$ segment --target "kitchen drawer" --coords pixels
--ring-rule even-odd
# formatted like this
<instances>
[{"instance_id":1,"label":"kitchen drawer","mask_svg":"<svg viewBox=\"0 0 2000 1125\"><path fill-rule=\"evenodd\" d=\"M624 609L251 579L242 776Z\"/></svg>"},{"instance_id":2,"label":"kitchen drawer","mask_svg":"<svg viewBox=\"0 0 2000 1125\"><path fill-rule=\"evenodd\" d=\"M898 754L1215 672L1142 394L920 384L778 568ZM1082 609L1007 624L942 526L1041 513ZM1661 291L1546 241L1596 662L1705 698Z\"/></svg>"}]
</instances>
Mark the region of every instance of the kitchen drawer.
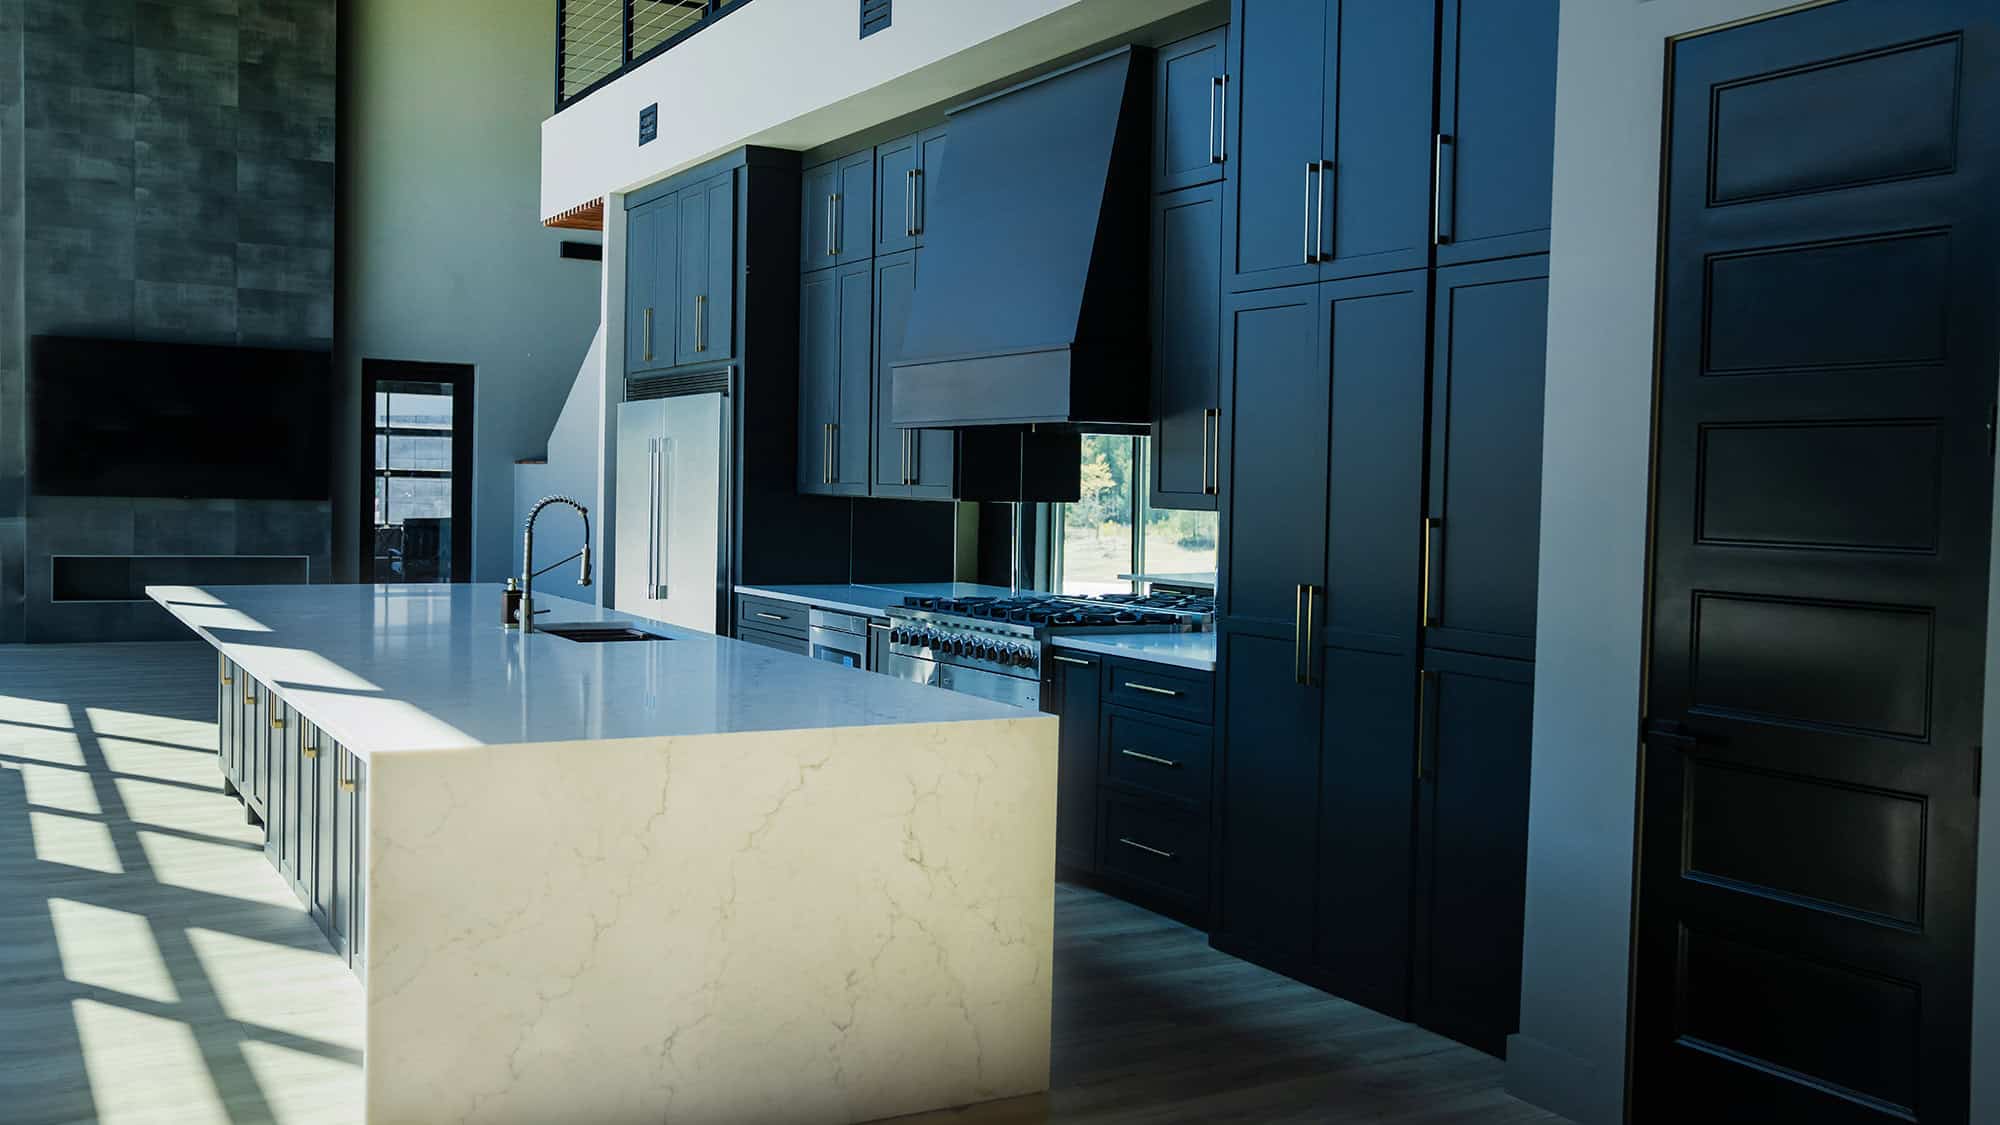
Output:
<instances>
[{"instance_id":1,"label":"kitchen drawer","mask_svg":"<svg viewBox=\"0 0 2000 1125\"><path fill-rule=\"evenodd\" d=\"M1100 870L1103 875L1132 884L1189 905L1199 906L1206 902L1208 881L1208 830L1206 817L1177 811L1144 799L1107 794L1101 798L1101 825Z\"/></svg>"},{"instance_id":2,"label":"kitchen drawer","mask_svg":"<svg viewBox=\"0 0 2000 1125\"><path fill-rule=\"evenodd\" d=\"M1157 664L1122 660L1106 660L1105 703L1205 723L1212 719L1213 676L1209 673Z\"/></svg>"},{"instance_id":3,"label":"kitchen drawer","mask_svg":"<svg viewBox=\"0 0 2000 1125\"><path fill-rule=\"evenodd\" d=\"M739 594L738 626L795 637L802 641L807 636L809 621L809 607L802 604Z\"/></svg>"},{"instance_id":4,"label":"kitchen drawer","mask_svg":"<svg viewBox=\"0 0 2000 1125\"><path fill-rule=\"evenodd\" d=\"M795 636L742 625L738 630L737 639L746 642L802 656L808 655L809 647L807 640L802 636Z\"/></svg>"},{"instance_id":5,"label":"kitchen drawer","mask_svg":"<svg viewBox=\"0 0 2000 1125\"><path fill-rule=\"evenodd\" d=\"M1211 793L1211 762L1212 728L1154 717L1119 708L1107 710L1103 739L1103 776L1106 780L1159 796L1187 802L1198 809L1206 809Z\"/></svg>"}]
</instances>

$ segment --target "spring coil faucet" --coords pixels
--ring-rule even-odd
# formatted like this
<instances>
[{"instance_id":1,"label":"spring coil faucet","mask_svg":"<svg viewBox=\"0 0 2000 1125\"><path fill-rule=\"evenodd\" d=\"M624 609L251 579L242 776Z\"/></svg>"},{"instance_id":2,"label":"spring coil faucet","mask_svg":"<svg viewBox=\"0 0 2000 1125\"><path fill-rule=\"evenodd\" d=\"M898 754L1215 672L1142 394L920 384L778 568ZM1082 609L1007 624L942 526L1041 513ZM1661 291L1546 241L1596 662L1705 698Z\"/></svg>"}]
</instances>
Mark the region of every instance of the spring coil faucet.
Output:
<instances>
[{"instance_id":1,"label":"spring coil faucet","mask_svg":"<svg viewBox=\"0 0 2000 1125\"><path fill-rule=\"evenodd\" d=\"M573 498L557 495L543 498L534 505L525 521L523 565L519 619L523 634L534 631L533 582L536 576L577 559L581 559L581 572L577 585L587 587L592 584L592 569L590 555L591 530L588 510ZM533 568L534 535L537 519L545 508L554 504L563 504L575 508L583 520L583 545L579 551L539 571Z\"/></svg>"}]
</instances>

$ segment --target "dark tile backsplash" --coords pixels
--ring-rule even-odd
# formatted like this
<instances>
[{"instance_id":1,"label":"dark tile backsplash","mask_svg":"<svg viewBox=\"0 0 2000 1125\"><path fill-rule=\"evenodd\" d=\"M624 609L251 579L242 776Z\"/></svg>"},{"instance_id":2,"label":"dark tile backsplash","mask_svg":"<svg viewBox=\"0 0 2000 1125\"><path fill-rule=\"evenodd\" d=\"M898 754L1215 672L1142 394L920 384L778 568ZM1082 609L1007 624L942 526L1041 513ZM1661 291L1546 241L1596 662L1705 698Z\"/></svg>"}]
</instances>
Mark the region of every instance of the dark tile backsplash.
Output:
<instances>
[{"instance_id":1,"label":"dark tile backsplash","mask_svg":"<svg viewBox=\"0 0 2000 1125\"><path fill-rule=\"evenodd\" d=\"M200 554L273 553L309 555L317 578L330 573L331 519L328 506L239 501L89 500L32 497L27 474L26 341L53 333L288 346L330 347L333 328L337 3L323 0L0 0L0 640L105 640L177 635L153 606L57 606L48 599L49 555L79 551Z\"/></svg>"}]
</instances>

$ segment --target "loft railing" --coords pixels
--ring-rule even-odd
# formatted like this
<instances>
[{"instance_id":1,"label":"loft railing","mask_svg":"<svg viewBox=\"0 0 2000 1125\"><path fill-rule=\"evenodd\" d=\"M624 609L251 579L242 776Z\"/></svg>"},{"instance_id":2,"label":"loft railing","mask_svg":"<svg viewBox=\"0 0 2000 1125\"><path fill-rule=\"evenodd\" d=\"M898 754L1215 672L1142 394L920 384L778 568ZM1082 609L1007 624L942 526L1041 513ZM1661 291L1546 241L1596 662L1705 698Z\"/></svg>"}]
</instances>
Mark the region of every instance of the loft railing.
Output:
<instances>
[{"instance_id":1,"label":"loft railing","mask_svg":"<svg viewBox=\"0 0 2000 1125\"><path fill-rule=\"evenodd\" d=\"M559 111L630 69L645 62L751 0L556 0L557 21L555 106Z\"/></svg>"}]
</instances>

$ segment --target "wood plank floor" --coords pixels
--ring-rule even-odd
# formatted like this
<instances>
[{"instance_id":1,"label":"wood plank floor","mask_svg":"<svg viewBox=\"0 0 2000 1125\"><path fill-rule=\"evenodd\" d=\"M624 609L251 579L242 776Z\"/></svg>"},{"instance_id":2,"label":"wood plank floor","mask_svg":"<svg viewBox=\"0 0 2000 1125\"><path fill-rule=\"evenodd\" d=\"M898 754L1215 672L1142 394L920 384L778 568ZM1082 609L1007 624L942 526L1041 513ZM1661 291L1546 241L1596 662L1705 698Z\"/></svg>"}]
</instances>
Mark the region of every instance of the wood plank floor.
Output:
<instances>
[{"instance_id":1,"label":"wood plank floor","mask_svg":"<svg viewBox=\"0 0 2000 1125\"><path fill-rule=\"evenodd\" d=\"M221 795L215 755L213 657L203 645L0 646L0 1120L15 1125L80 1122L355 1122L361 1114L362 993L261 853L261 830L246 826L239 803ZM1445 1125L1560 1121L1503 1093L1499 1061L1210 950L1199 933L1083 887L1061 886L1057 906L1054 1089L1050 1094L906 1119L900 1124L1000 1125L1030 1122L1361 1122Z\"/></svg>"}]
</instances>

